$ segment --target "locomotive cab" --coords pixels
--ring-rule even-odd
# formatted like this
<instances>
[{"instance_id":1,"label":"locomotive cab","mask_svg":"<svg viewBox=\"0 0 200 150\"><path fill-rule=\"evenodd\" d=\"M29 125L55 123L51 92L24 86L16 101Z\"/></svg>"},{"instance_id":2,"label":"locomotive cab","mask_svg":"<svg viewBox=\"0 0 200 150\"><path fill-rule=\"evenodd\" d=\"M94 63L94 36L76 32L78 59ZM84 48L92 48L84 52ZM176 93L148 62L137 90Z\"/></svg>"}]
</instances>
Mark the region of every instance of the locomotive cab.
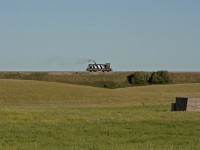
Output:
<instances>
[{"instance_id":1,"label":"locomotive cab","mask_svg":"<svg viewBox=\"0 0 200 150\"><path fill-rule=\"evenodd\" d=\"M106 63L105 66L105 70L110 70L111 69L110 64L111 63Z\"/></svg>"}]
</instances>

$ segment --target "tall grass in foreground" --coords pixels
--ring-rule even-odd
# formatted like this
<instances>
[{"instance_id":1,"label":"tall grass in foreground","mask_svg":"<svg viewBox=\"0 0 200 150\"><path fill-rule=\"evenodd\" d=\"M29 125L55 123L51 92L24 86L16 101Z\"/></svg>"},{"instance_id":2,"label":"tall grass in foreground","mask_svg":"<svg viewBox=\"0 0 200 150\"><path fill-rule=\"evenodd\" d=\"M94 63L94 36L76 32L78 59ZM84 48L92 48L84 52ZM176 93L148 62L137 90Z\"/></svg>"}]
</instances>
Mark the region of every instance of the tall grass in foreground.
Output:
<instances>
[{"instance_id":1,"label":"tall grass in foreground","mask_svg":"<svg viewBox=\"0 0 200 150\"><path fill-rule=\"evenodd\" d=\"M73 108L40 108L34 109L27 107L20 108L16 107L6 107L0 109L0 149L18 149L22 150L31 149L97 149L102 150L113 149L118 150L131 149L145 150L149 149L156 150L185 150L192 149L196 150L200 148L200 124L199 120L200 114L199 112L175 112L165 111L169 106L158 106L149 106L141 107L143 106L122 108L92 108L94 109L86 108Z\"/></svg>"}]
</instances>

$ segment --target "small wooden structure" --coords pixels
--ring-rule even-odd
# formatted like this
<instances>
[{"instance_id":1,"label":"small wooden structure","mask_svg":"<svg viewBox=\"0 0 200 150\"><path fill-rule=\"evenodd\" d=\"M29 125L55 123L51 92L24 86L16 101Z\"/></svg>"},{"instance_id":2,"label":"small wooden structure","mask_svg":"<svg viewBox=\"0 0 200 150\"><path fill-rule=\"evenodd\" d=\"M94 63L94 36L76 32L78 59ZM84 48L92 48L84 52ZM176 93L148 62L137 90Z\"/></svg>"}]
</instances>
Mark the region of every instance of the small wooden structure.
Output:
<instances>
[{"instance_id":1,"label":"small wooden structure","mask_svg":"<svg viewBox=\"0 0 200 150\"><path fill-rule=\"evenodd\" d=\"M200 111L200 98L188 98L176 97L176 103L172 103L171 106L171 111Z\"/></svg>"}]
</instances>

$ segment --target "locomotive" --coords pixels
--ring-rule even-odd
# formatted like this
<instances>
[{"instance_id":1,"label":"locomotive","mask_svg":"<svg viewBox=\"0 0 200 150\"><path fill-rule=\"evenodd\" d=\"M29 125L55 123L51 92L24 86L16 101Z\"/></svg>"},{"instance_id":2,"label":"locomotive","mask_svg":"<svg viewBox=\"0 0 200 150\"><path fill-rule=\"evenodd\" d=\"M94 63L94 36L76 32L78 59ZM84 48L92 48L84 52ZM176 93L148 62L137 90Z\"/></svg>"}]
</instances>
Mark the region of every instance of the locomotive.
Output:
<instances>
[{"instance_id":1,"label":"locomotive","mask_svg":"<svg viewBox=\"0 0 200 150\"><path fill-rule=\"evenodd\" d=\"M105 72L105 71L109 72L113 70L112 69L110 65L110 63L100 64L96 64L96 62L93 63L95 64L88 64L88 66L86 70L90 72L95 72L100 71Z\"/></svg>"}]
</instances>

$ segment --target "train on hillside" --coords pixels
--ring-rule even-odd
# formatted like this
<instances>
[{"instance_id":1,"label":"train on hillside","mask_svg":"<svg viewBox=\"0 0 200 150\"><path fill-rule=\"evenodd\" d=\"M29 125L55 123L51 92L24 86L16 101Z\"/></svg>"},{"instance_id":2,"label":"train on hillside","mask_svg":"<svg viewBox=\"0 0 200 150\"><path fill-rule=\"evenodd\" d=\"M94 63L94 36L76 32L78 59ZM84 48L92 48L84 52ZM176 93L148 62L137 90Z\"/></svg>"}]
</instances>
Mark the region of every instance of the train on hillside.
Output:
<instances>
[{"instance_id":1,"label":"train on hillside","mask_svg":"<svg viewBox=\"0 0 200 150\"><path fill-rule=\"evenodd\" d=\"M95 64L88 64L88 66L86 70L87 71L92 72L96 72L100 71L104 72L108 72L112 71L112 69L110 63L100 64L96 64L96 62L93 63Z\"/></svg>"}]
</instances>

